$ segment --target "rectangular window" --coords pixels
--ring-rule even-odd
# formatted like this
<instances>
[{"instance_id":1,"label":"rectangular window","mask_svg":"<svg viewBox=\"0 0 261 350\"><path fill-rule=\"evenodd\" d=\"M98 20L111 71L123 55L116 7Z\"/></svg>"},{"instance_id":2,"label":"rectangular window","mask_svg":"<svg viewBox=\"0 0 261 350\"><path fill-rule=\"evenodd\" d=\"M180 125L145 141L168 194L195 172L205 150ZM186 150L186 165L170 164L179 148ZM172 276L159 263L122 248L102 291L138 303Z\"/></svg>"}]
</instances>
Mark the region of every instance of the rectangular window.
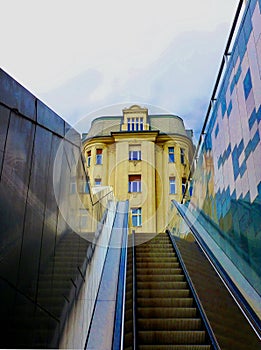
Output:
<instances>
[{"instance_id":1,"label":"rectangular window","mask_svg":"<svg viewBox=\"0 0 261 350\"><path fill-rule=\"evenodd\" d=\"M172 194L176 194L176 181L175 177L169 177L169 193Z\"/></svg>"},{"instance_id":2,"label":"rectangular window","mask_svg":"<svg viewBox=\"0 0 261 350\"><path fill-rule=\"evenodd\" d=\"M88 151L87 154L87 166L90 167L91 161L91 151Z\"/></svg>"},{"instance_id":3,"label":"rectangular window","mask_svg":"<svg viewBox=\"0 0 261 350\"><path fill-rule=\"evenodd\" d=\"M129 160L141 160L141 145L130 145L129 148Z\"/></svg>"},{"instance_id":4,"label":"rectangular window","mask_svg":"<svg viewBox=\"0 0 261 350\"><path fill-rule=\"evenodd\" d=\"M141 160L141 151L129 151L129 160Z\"/></svg>"},{"instance_id":5,"label":"rectangular window","mask_svg":"<svg viewBox=\"0 0 261 350\"><path fill-rule=\"evenodd\" d=\"M175 160L174 151L174 147L169 147L168 150L168 158L170 163L173 163Z\"/></svg>"},{"instance_id":6,"label":"rectangular window","mask_svg":"<svg viewBox=\"0 0 261 350\"><path fill-rule=\"evenodd\" d=\"M140 130L143 131L143 118L140 118Z\"/></svg>"},{"instance_id":7,"label":"rectangular window","mask_svg":"<svg viewBox=\"0 0 261 350\"><path fill-rule=\"evenodd\" d=\"M142 215L141 208L133 208L131 209L132 217L132 225L133 227L137 227L142 225Z\"/></svg>"},{"instance_id":8,"label":"rectangular window","mask_svg":"<svg viewBox=\"0 0 261 350\"><path fill-rule=\"evenodd\" d=\"M129 192L141 192L141 175L129 175Z\"/></svg>"},{"instance_id":9,"label":"rectangular window","mask_svg":"<svg viewBox=\"0 0 261 350\"><path fill-rule=\"evenodd\" d=\"M95 186L101 186L101 179L99 178L95 178Z\"/></svg>"},{"instance_id":10,"label":"rectangular window","mask_svg":"<svg viewBox=\"0 0 261 350\"><path fill-rule=\"evenodd\" d=\"M130 131L143 131L144 127L144 125L143 118L138 117L134 117L132 118L127 118L127 130Z\"/></svg>"},{"instance_id":11,"label":"rectangular window","mask_svg":"<svg viewBox=\"0 0 261 350\"><path fill-rule=\"evenodd\" d=\"M134 131L135 129L135 118L131 118L132 120L132 125L131 130Z\"/></svg>"},{"instance_id":12,"label":"rectangular window","mask_svg":"<svg viewBox=\"0 0 261 350\"><path fill-rule=\"evenodd\" d=\"M180 151L180 158L181 164L185 164L185 149L181 148Z\"/></svg>"},{"instance_id":13,"label":"rectangular window","mask_svg":"<svg viewBox=\"0 0 261 350\"><path fill-rule=\"evenodd\" d=\"M139 129L139 118L136 118L136 131L140 130Z\"/></svg>"},{"instance_id":14,"label":"rectangular window","mask_svg":"<svg viewBox=\"0 0 261 350\"><path fill-rule=\"evenodd\" d=\"M182 193L184 196L186 189L186 180L187 182L186 178L182 178Z\"/></svg>"},{"instance_id":15,"label":"rectangular window","mask_svg":"<svg viewBox=\"0 0 261 350\"><path fill-rule=\"evenodd\" d=\"M96 149L96 164L101 165L102 163L102 149Z\"/></svg>"}]
</instances>

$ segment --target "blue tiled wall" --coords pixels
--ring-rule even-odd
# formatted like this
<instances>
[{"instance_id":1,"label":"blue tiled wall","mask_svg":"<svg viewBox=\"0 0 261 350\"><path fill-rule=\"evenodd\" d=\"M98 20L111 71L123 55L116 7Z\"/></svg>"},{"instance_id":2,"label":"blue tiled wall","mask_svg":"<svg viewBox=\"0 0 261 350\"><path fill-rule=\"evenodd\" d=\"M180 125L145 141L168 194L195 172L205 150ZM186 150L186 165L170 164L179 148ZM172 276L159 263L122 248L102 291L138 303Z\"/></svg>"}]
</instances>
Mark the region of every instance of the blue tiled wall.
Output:
<instances>
[{"instance_id":1,"label":"blue tiled wall","mask_svg":"<svg viewBox=\"0 0 261 350\"><path fill-rule=\"evenodd\" d=\"M260 139L261 129L260 119L261 111L261 7L261 1L251 0L247 4L235 41L212 113L199 158L193 181L194 185L191 206L207 218L213 226L217 227L224 239L220 240L215 237L226 254L230 257L241 272L257 291L261 293L261 284L260 280L261 272L261 147Z\"/></svg>"}]
</instances>

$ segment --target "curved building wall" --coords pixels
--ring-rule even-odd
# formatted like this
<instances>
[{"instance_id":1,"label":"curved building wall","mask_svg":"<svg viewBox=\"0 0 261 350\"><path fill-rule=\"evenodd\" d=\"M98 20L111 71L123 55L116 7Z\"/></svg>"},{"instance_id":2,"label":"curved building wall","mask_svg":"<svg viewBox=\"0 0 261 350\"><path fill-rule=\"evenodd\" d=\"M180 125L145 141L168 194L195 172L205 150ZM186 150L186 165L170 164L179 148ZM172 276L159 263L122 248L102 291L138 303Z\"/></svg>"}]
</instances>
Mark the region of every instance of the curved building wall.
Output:
<instances>
[{"instance_id":1,"label":"curved building wall","mask_svg":"<svg viewBox=\"0 0 261 350\"><path fill-rule=\"evenodd\" d=\"M93 120L90 130L83 141L83 147L90 179L91 191L101 192L109 186L113 188L115 196L118 200L129 200L130 206L130 227L137 232L160 232L164 231L169 220L169 211L172 199L181 201L184 189L184 185L188 178L189 172L189 164L191 160L193 151L192 132L186 132L182 119L174 115L148 115L148 110L135 105L123 111L123 117L101 117ZM139 222L134 221L132 215L136 210L139 214ZM142 129L139 123L142 117ZM117 127L119 132L114 132Z\"/></svg>"}]
</instances>

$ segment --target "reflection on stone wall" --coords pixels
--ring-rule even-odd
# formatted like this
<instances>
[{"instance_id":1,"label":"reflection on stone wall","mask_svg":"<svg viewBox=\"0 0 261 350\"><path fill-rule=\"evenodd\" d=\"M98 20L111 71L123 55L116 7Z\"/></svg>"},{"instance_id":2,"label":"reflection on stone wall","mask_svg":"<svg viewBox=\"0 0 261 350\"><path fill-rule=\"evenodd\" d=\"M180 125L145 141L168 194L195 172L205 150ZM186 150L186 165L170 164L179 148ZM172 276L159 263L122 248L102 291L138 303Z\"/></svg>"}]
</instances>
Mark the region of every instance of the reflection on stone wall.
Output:
<instances>
[{"instance_id":1,"label":"reflection on stone wall","mask_svg":"<svg viewBox=\"0 0 261 350\"><path fill-rule=\"evenodd\" d=\"M202 147L193 181L194 185L194 191L190 206L194 210L200 212L217 227L226 239L219 242L220 246L233 261L252 285L260 292L261 288L260 276L261 258L261 147L260 139L261 131L261 16L260 1L250 0L248 4L243 17L219 92L217 100L214 105L207 132ZM244 261L244 264L238 264L237 256L232 252L236 251Z\"/></svg>"},{"instance_id":2,"label":"reflection on stone wall","mask_svg":"<svg viewBox=\"0 0 261 350\"><path fill-rule=\"evenodd\" d=\"M75 274L76 270L83 265L89 243L77 234L81 219L80 214L84 207L78 194L80 183L86 193L86 184L87 178L81 158L81 144L80 135L75 131L61 118L0 69L0 238L0 293L2 322L5 326L0 343L1 347L34 346L46 347L59 343L51 343L51 330L62 331L62 318L65 319L64 304L70 305L80 286L79 279ZM42 332L42 340L31 327L38 322ZM18 330L19 325L28 331ZM57 322L52 329L50 325ZM72 183L76 185L74 189Z\"/></svg>"}]
</instances>

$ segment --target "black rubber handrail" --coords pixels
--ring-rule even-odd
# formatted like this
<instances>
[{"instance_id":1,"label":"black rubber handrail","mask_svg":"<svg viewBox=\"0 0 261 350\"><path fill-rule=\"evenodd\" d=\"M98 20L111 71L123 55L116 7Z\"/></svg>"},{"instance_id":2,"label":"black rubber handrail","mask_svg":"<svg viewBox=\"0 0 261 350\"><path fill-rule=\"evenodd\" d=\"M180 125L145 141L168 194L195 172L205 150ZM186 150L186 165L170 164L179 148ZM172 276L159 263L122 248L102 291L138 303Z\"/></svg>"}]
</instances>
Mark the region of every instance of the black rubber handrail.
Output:
<instances>
[{"instance_id":1,"label":"black rubber handrail","mask_svg":"<svg viewBox=\"0 0 261 350\"><path fill-rule=\"evenodd\" d=\"M183 218L189 227L196 241L209 261L220 277L225 286L233 297L245 316L247 320L259 338L261 340L261 323L259 318L251 307L229 275L201 237L200 233L198 232L196 228L183 211L180 206L180 204L175 201L173 202L182 218Z\"/></svg>"},{"instance_id":2,"label":"black rubber handrail","mask_svg":"<svg viewBox=\"0 0 261 350\"><path fill-rule=\"evenodd\" d=\"M132 274L133 294L133 303L132 307L133 311L133 350L136 350L137 348L137 326L136 322L137 312L137 300L136 291L137 293L136 284L136 253L135 236L135 232L133 229L132 234L132 264L133 272L132 270L133 276Z\"/></svg>"},{"instance_id":3,"label":"black rubber handrail","mask_svg":"<svg viewBox=\"0 0 261 350\"><path fill-rule=\"evenodd\" d=\"M116 311L114 323L113 343L112 350L119 350L123 349L124 333L124 323L125 309L126 287L127 261L128 227L128 212L126 212L124 216L123 225L123 233L121 245L120 265L119 270L117 291L116 304Z\"/></svg>"},{"instance_id":4,"label":"black rubber handrail","mask_svg":"<svg viewBox=\"0 0 261 350\"><path fill-rule=\"evenodd\" d=\"M208 337L211 343L212 349L217 350L221 350L207 317L204 311L203 307L197 294L192 281L186 268L185 264L183 260L180 252L174 238L169 230L165 230L168 235L175 251L180 265L182 269L191 292L204 325L207 332Z\"/></svg>"}]
</instances>

